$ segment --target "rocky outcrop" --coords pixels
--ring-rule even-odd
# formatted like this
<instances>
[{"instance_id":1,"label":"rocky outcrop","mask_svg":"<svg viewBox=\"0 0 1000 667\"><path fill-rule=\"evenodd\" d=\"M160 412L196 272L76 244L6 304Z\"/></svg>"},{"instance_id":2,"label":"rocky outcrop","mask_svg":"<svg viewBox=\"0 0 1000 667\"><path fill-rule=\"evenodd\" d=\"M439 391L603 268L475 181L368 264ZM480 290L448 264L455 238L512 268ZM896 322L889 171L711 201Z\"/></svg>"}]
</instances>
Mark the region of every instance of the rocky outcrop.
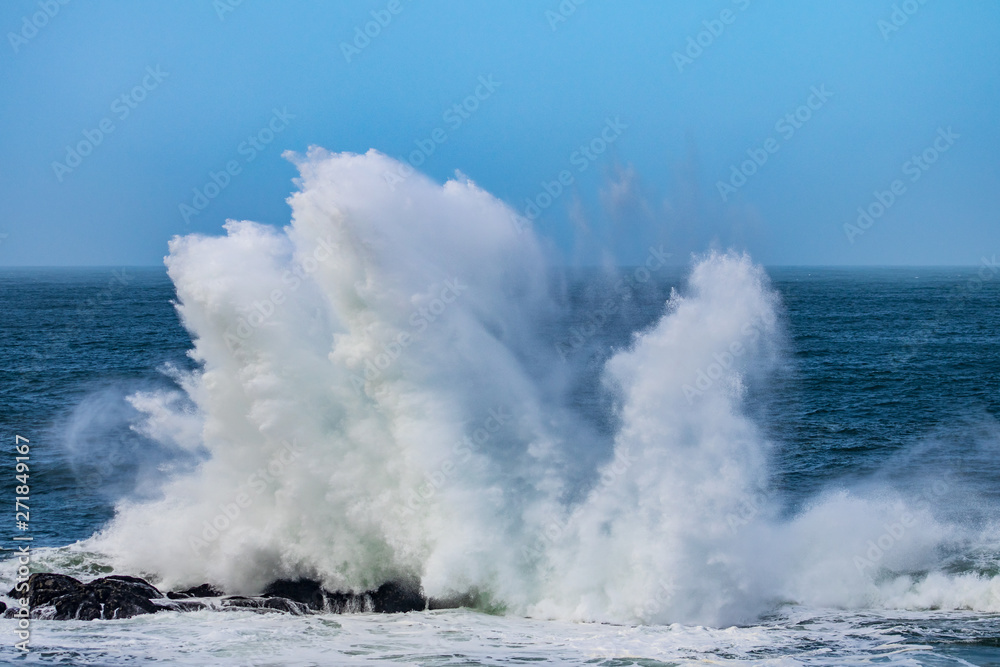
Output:
<instances>
[{"instance_id":1,"label":"rocky outcrop","mask_svg":"<svg viewBox=\"0 0 1000 667\"><path fill-rule=\"evenodd\" d=\"M18 586L23 586L23 584L17 585L8 592L8 596L17 599L26 597L29 607L34 607L48 604L54 599L63 595L81 593L85 586L79 581L69 576L51 573L49 574L37 573L30 575L27 581L27 591L18 590Z\"/></svg>"},{"instance_id":2,"label":"rocky outcrop","mask_svg":"<svg viewBox=\"0 0 1000 667\"><path fill-rule=\"evenodd\" d=\"M261 594L265 597L281 597L301 603L315 611L327 611L326 599L328 594L317 581L305 579L298 580L278 580L268 585Z\"/></svg>"},{"instance_id":3,"label":"rocky outcrop","mask_svg":"<svg viewBox=\"0 0 1000 667\"><path fill-rule=\"evenodd\" d=\"M67 575L36 573L29 576L27 594L13 589L7 594L16 598L27 597L31 617L55 620L84 620L126 618L158 611L157 607L151 600L163 596L158 590L146 581L134 577L114 576L97 579L86 585ZM13 615L13 609L9 609L3 615Z\"/></svg>"},{"instance_id":4,"label":"rocky outcrop","mask_svg":"<svg viewBox=\"0 0 1000 667\"><path fill-rule=\"evenodd\" d=\"M244 610L262 613L286 613L296 615L316 613L357 613L361 612L394 613L450 608L467 605L475 598L466 596L443 600L428 599L422 595L419 584L411 582L386 582L374 590L360 593L327 591L319 582L310 579L278 580L268 585L260 596L227 596L217 587L207 584L164 594L146 580L136 577L115 575L99 578L85 584L72 577L51 573L35 573L27 581L27 590L12 589L7 594L16 600L27 599L31 617L58 620L120 619L167 610L180 612L207 609L223 611ZM0 607L3 616L11 619L17 609Z\"/></svg>"},{"instance_id":5,"label":"rocky outcrop","mask_svg":"<svg viewBox=\"0 0 1000 667\"><path fill-rule=\"evenodd\" d=\"M428 600L421 593L418 585L392 582L384 584L374 591L359 593L332 592L323 588L319 582L308 579L278 580L267 586L262 594L267 597L282 597L302 603L315 611L331 613L357 613L361 612L394 613L421 611L427 608Z\"/></svg>"},{"instance_id":6,"label":"rocky outcrop","mask_svg":"<svg viewBox=\"0 0 1000 667\"><path fill-rule=\"evenodd\" d=\"M476 591L471 591L461 595L455 595L445 598L428 598L427 610L453 609L464 607L473 608L482 607L484 602L483 598Z\"/></svg>"},{"instance_id":7,"label":"rocky outcrop","mask_svg":"<svg viewBox=\"0 0 1000 667\"><path fill-rule=\"evenodd\" d=\"M116 586L123 590L128 590L147 599L155 599L164 597L163 593L157 588L141 578L122 575L113 575L97 579L87 585L93 585L98 583Z\"/></svg>"},{"instance_id":8,"label":"rocky outcrop","mask_svg":"<svg viewBox=\"0 0 1000 667\"><path fill-rule=\"evenodd\" d=\"M419 585L393 582L388 582L380 586L375 592L371 594L374 610L379 613L397 613L413 611L421 611L427 608L427 600L421 593Z\"/></svg>"},{"instance_id":9,"label":"rocky outcrop","mask_svg":"<svg viewBox=\"0 0 1000 667\"><path fill-rule=\"evenodd\" d=\"M181 591L172 591L167 593L167 597L172 600L191 598L197 598L220 597L224 595L223 591L209 584L203 584Z\"/></svg>"},{"instance_id":10,"label":"rocky outcrop","mask_svg":"<svg viewBox=\"0 0 1000 667\"><path fill-rule=\"evenodd\" d=\"M285 612L294 615L306 615L312 612L306 604L280 597L253 597L231 596L222 599L219 606L223 609L246 609L259 612Z\"/></svg>"}]
</instances>

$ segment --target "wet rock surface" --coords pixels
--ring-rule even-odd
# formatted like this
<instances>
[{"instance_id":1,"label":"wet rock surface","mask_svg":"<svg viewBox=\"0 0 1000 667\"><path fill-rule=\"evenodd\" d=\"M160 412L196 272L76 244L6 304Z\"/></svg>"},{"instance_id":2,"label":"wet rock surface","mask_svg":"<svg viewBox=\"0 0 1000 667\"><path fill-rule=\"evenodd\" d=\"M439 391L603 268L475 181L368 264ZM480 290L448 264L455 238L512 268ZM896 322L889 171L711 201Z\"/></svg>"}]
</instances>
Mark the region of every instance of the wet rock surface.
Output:
<instances>
[{"instance_id":1,"label":"wet rock surface","mask_svg":"<svg viewBox=\"0 0 1000 667\"><path fill-rule=\"evenodd\" d=\"M65 575L36 573L30 575L27 581L27 591L19 590L24 584L18 584L6 594L11 598L20 599L26 596L29 607L41 606L49 603L56 598L65 595L83 592L84 584L73 578Z\"/></svg>"},{"instance_id":2,"label":"wet rock surface","mask_svg":"<svg viewBox=\"0 0 1000 667\"><path fill-rule=\"evenodd\" d=\"M144 598L149 599L155 599L164 597L164 594L148 582L142 579L135 577L119 575L112 575L110 576L96 579L85 586L92 587L98 586L110 588L121 591L127 591Z\"/></svg>"},{"instance_id":3,"label":"wet rock surface","mask_svg":"<svg viewBox=\"0 0 1000 667\"><path fill-rule=\"evenodd\" d=\"M411 582L387 582L372 591L357 593L328 591L317 581L308 579L280 580L271 583L257 596L227 596L217 587L207 583L183 590L164 593L147 581L138 577L115 575L98 578L86 584L70 576L52 573L37 573L9 591L7 595L17 600L26 599L32 618L59 620L121 619L162 611L193 611L205 609L224 611L246 610L261 613L286 613L294 615L317 613L395 613L450 608L466 605L473 599L464 596L446 600L427 599L421 592L419 585ZM0 613L7 618L12 618L19 608L15 606L10 608L0 607Z\"/></svg>"},{"instance_id":4,"label":"wet rock surface","mask_svg":"<svg viewBox=\"0 0 1000 667\"><path fill-rule=\"evenodd\" d=\"M209 584L201 584L201 585L180 591L172 591L167 593L167 598L175 600L189 598L220 597L224 595L223 591Z\"/></svg>"},{"instance_id":5,"label":"wet rock surface","mask_svg":"<svg viewBox=\"0 0 1000 667\"><path fill-rule=\"evenodd\" d=\"M247 609L260 612L285 612L294 615L305 615L311 613L310 608L305 604L281 597L255 597L231 596L222 599L219 606L223 609Z\"/></svg>"},{"instance_id":6,"label":"wet rock surface","mask_svg":"<svg viewBox=\"0 0 1000 667\"><path fill-rule=\"evenodd\" d=\"M421 611L427 608L428 600L421 593L418 585L392 582L383 584L374 591L359 593L332 592L323 588L319 582L307 579L297 580L278 580L267 586L262 594L266 597L283 597L306 605L314 611L333 613L357 613L361 612L394 613Z\"/></svg>"},{"instance_id":7,"label":"wet rock surface","mask_svg":"<svg viewBox=\"0 0 1000 667\"><path fill-rule=\"evenodd\" d=\"M19 591L17 586L7 594L17 599L26 598L30 609L30 617L54 620L84 620L126 618L155 612L159 609L150 600L163 596L156 588L144 580L133 577L114 576L97 579L87 584L65 575L46 573L31 574L27 582L27 592ZM4 612L5 617L12 617L15 609L9 609Z\"/></svg>"}]
</instances>

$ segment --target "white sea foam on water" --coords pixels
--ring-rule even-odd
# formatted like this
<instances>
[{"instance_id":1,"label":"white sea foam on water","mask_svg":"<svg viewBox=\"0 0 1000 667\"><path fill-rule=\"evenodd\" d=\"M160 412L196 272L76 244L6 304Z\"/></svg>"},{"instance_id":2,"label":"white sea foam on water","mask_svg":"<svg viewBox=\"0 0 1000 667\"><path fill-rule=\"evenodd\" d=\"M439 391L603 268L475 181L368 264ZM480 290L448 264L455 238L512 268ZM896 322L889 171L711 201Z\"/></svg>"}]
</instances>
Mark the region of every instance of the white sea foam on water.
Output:
<instances>
[{"instance_id":1,"label":"white sea foam on water","mask_svg":"<svg viewBox=\"0 0 1000 667\"><path fill-rule=\"evenodd\" d=\"M849 608L966 609L1000 612L997 577L988 570L998 554L995 528L951 522L916 492L873 487L832 490L792 517L782 517L770 480L771 446L745 407L750 392L761 392L785 357L781 303L764 271L744 255L715 253L696 259L685 288L671 297L659 321L609 358L602 377L618 406L617 433L600 435L571 409L569 369L542 332L564 314L548 290L549 262L532 231L519 229L506 205L464 178L439 185L417 173L390 190L383 176L399 164L378 152L336 155L316 149L293 158L301 172L290 225L282 229L230 220L224 237L188 236L172 240L167 265L201 370L179 379L197 414L180 410L176 395L145 393L131 401L149 419L135 427L148 436L211 455L194 473L172 477L159 499L121 501L113 522L84 546L107 555L118 572L152 575L162 588L213 582L233 593L255 593L275 578L317 577L330 589L365 590L392 579L419 580L431 597L478 589L493 607L518 615L570 620L719 626L750 622L780 603ZM948 554L971 549L990 554L980 569L948 570Z\"/></svg>"},{"instance_id":2,"label":"white sea foam on water","mask_svg":"<svg viewBox=\"0 0 1000 667\"><path fill-rule=\"evenodd\" d=\"M258 667L325 665L505 665L530 663L615 665L788 665L845 666L880 664L913 667L923 665L969 665L989 656L989 645L934 648L902 630L904 626L926 629L959 628L987 636L989 620L973 614L953 614L947 617L927 612L885 617L874 614L859 616L791 609L789 614L764 625L723 628L696 626L627 626L492 616L464 609L391 615L370 614L299 617L248 612L168 612L118 621L35 622L32 627L32 652L21 659L10 645L0 645L0 661L17 660L17 664L127 665L152 657L165 664ZM0 629L12 625L14 621L0 620Z\"/></svg>"}]
</instances>

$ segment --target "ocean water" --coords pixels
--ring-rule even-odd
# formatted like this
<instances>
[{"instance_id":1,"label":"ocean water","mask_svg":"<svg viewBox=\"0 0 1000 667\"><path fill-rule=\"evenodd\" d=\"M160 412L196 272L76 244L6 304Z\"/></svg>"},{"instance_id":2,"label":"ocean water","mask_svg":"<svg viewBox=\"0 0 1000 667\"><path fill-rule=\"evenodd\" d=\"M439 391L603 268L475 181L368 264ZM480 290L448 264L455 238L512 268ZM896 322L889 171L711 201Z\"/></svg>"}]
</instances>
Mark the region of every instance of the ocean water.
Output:
<instances>
[{"instance_id":1,"label":"ocean water","mask_svg":"<svg viewBox=\"0 0 1000 667\"><path fill-rule=\"evenodd\" d=\"M664 264L656 247L639 267L561 270L524 222L472 182L433 183L415 174L387 198L381 179L389 158L315 153L298 159L302 176L287 229L231 221L221 236L175 238L163 268L7 269L0 271L0 433L10 474L0 475L11 506L0 585L6 591L15 580L14 535L32 535L33 571L60 571L85 579L113 572L146 576L165 589L213 581L231 593L253 594L274 578L308 576L333 589L368 590L387 580L419 578L428 595L478 592L480 608L390 615L290 616L244 612L167 612L119 621L31 622L31 653L15 650L14 620L1 620L0 660L25 664L335 665L340 664L505 665L529 662L575 664L1000 665L1000 358L1000 278L990 251L973 267L849 268L765 268L737 253L708 253L681 267ZM14 434L31 440L30 530L15 530Z\"/></svg>"}]
</instances>

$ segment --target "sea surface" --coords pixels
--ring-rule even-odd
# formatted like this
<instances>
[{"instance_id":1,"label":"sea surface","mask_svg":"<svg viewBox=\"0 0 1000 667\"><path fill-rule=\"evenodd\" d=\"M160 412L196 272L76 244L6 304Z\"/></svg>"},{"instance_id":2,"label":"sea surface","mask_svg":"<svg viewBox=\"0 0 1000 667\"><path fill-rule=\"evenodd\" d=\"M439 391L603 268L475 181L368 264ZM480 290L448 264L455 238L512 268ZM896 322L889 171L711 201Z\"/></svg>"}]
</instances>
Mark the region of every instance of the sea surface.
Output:
<instances>
[{"instance_id":1,"label":"sea surface","mask_svg":"<svg viewBox=\"0 0 1000 667\"><path fill-rule=\"evenodd\" d=\"M773 508L775 525L794 521L842 490L891 488L923 498L947 537L891 567L923 585L918 592L863 593L826 607L804 598L775 599L762 614L718 627L696 622L586 622L551 614L500 613L466 609L404 614L294 617L246 612L162 613L119 621L63 622L32 621L29 655L15 650L14 620L0 620L0 661L11 664L354 665L381 664L460 665L584 664L607 665L765 664L770 665L1000 665L1000 544L994 527L1000 490L1000 276L985 265L942 268L766 268L778 302L773 368L764 379L744 386L741 408L769 444L766 500ZM183 447L134 425L147 416L129 396L171 395L201 363L190 355L193 334L180 322L175 286L162 268L6 269L0 270L0 488L7 500L0 583L5 591L13 581L15 535L31 535L34 571L57 570L87 579L120 567L87 539L108 526L121 502L154 502L169 493L168 480L193 474L211 458L211 451ZM592 432L611 436L620 425L619 403L601 381L604 363L663 318L672 289L683 293L690 268L663 268L650 274L630 268L613 271L552 271L550 290L565 310L541 329L571 377L570 409ZM15 529L15 434L30 440L30 529ZM800 548L826 551L830 535L849 535L855 518L831 511ZM593 316L621 291L622 280L629 291L603 318ZM753 522L758 502L752 500L736 523ZM683 380L697 390L697 376ZM933 568L924 556L936 553Z\"/></svg>"}]
</instances>

